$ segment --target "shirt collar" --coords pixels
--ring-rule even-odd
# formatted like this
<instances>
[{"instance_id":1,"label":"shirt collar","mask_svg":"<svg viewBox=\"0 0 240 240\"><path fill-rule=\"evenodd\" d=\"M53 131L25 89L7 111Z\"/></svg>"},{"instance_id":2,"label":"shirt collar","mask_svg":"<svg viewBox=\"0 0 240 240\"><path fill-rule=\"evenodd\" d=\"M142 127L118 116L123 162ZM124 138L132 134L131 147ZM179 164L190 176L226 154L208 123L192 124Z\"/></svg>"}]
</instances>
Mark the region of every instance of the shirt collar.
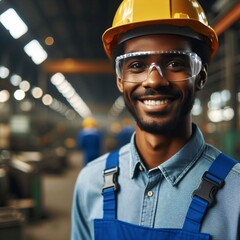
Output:
<instances>
[{"instance_id":1,"label":"shirt collar","mask_svg":"<svg viewBox=\"0 0 240 240\"><path fill-rule=\"evenodd\" d=\"M193 123L193 133L189 141L174 155L166 161L157 167L161 171L163 175L166 179L171 185L176 185L185 175L188 171L198 159L204 149L205 143L203 136L199 128ZM138 153L134 143L135 133L132 137L130 145L131 152L130 169L130 178L134 178L141 168L145 168Z\"/></svg>"}]
</instances>

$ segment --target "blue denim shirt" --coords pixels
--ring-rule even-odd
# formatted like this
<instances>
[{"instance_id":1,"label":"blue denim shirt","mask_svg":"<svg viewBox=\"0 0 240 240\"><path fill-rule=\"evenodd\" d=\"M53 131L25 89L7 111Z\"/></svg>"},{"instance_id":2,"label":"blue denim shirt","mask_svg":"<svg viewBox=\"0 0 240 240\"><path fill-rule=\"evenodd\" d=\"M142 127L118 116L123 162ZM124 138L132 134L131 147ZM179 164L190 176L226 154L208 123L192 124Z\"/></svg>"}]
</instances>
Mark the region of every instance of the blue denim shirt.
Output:
<instances>
[{"instance_id":1,"label":"blue denim shirt","mask_svg":"<svg viewBox=\"0 0 240 240\"><path fill-rule=\"evenodd\" d=\"M117 195L117 219L138 225L156 228L182 228L187 211L191 201L192 192L198 187L203 174L210 166L220 151L210 145L206 144L199 129L194 124L194 129L192 137L182 149L169 159L154 169L147 170L144 166L135 147L133 134L131 142L120 150L119 166L120 170L118 181L120 185L120 189ZM72 216L72 240L87 240L94 239L93 219L102 218L103 214L103 200L101 192L103 185L103 172L107 155L105 154L85 167L80 173L76 183L73 201ZM201 232L210 234L213 240L235 240L240 239L240 164L236 164L226 178L224 187L218 191L217 198L217 204L209 209L202 225Z\"/></svg>"}]
</instances>

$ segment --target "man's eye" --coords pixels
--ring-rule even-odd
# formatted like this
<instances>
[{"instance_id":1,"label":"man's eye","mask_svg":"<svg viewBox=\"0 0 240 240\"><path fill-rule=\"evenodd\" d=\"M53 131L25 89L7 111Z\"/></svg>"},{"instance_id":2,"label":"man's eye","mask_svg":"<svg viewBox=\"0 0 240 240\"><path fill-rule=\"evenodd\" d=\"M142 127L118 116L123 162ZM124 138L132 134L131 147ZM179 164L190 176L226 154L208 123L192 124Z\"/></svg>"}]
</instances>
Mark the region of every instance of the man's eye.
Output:
<instances>
[{"instance_id":1,"label":"man's eye","mask_svg":"<svg viewBox=\"0 0 240 240\"><path fill-rule=\"evenodd\" d=\"M129 66L130 69L134 71L138 71L145 70L147 66L146 65L145 63L139 62L133 62L135 63L131 63Z\"/></svg>"},{"instance_id":2,"label":"man's eye","mask_svg":"<svg viewBox=\"0 0 240 240\"><path fill-rule=\"evenodd\" d=\"M166 65L166 68L174 71L179 71L186 68L187 67L185 62L180 60L173 60L169 61Z\"/></svg>"}]
</instances>

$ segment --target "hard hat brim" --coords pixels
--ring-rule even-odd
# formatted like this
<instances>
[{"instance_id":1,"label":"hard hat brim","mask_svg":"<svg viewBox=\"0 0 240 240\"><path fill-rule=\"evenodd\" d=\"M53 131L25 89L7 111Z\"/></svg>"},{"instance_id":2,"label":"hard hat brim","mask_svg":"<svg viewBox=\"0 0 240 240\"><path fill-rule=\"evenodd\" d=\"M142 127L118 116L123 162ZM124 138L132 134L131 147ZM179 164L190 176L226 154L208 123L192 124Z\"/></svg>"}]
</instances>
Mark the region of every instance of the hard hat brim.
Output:
<instances>
[{"instance_id":1,"label":"hard hat brim","mask_svg":"<svg viewBox=\"0 0 240 240\"><path fill-rule=\"evenodd\" d=\"M192 19L163 19L161 20L157 20L131 23L118 26L112 27L106 30L103 34L102 39L104 44L104 48L107 55L112 60L112 52L114 48L122 42L123 42L122 38L124 34L128 32L133 31L138 28L149 26L155 26L155 29L157 29L156 26L159 26L159 33L156 31L151 34L171 34L190 37L195 38L199 38L199 36L203 36L202 37L211 50L211 60L217 52L218 46L218 38L214 30L209 26L207 26L196 20ZM164 32L162 26L170 26L178 27L171 31L169 29ZM185 28L191 29L190 32L186 34ZM146 33L141 35L147 35ZM193 34L188 34L191 32ZM186 23L187 20L187 25Z\"/></svg>"}]
</instances>

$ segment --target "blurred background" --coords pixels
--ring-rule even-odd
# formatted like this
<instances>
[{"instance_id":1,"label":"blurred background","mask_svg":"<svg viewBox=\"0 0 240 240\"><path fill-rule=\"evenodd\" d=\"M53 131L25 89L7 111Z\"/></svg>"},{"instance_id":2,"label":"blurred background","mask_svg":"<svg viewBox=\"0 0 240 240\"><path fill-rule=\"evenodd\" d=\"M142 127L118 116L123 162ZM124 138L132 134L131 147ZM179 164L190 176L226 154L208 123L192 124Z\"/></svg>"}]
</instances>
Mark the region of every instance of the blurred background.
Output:
<instances>
[{"instance_id":1,"label":"blurred background","mask_svg":"<svg viewBox=\"0 0 240 240\"><path fill-rule=\"evenodd\" d=\"M101 35L111 25L114 13L122 0L0 0L0 7L0 197L0 239L40 240L64 240L70 237L70 214L73 188L78 173L85 164L84 151L79 134L85 127L83 120L91 116L94 120L94 127L101 135L100 154L120 146L126 141L122 134L122 130L128 134L132 131L133 123L130 116L124 106L123 100L116 87L113 69L105 54L102 46ZM194 121L199 124L207 141L240 161L240 45L240 4L238 0L198 0L205 10L210 23L219 35L220 48L209 69L208 83L197 97L193 110Z\"/></svg>"}]
</instances>

